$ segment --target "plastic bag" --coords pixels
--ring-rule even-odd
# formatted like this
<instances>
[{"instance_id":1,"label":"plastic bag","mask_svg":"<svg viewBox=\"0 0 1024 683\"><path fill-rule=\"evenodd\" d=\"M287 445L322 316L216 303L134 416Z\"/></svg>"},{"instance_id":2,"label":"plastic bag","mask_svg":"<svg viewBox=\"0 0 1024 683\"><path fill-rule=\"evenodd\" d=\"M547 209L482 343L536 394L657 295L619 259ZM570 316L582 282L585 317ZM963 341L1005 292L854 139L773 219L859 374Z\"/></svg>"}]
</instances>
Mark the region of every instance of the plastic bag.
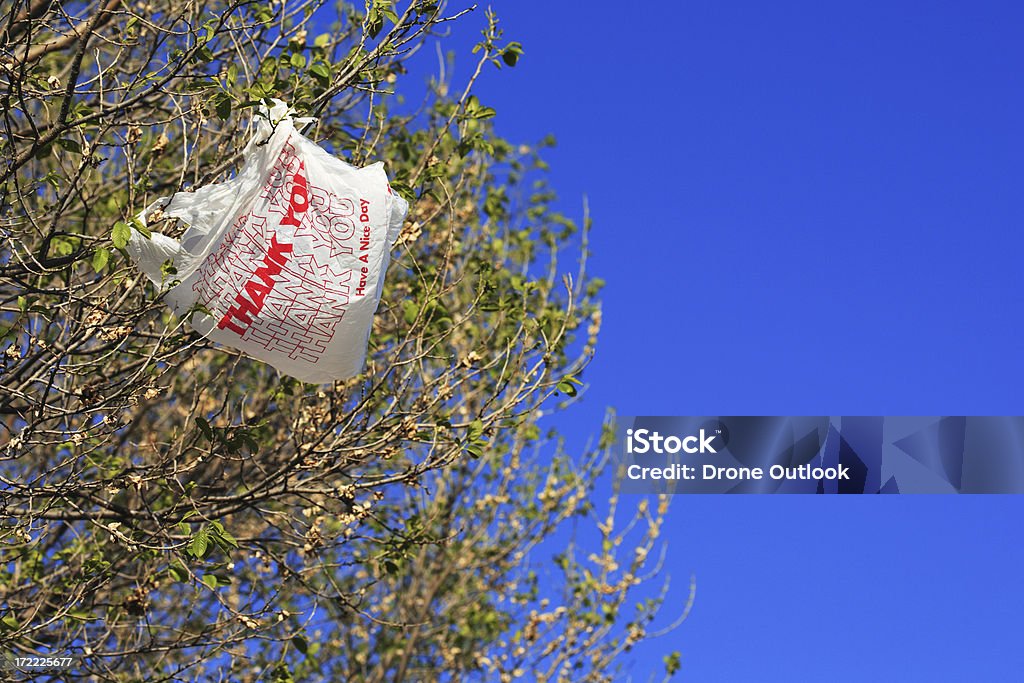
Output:
<instances>
[{"instance_id":1,"label":"plastic bag","mask_svg":"<svg viewBox=\"0 0 1024 683\"><path fill-rule=\"evenodd\" d=\"M156 201L139 216L140 223L160 209L165 217L176 217L189 226L180 242L155 232L148 238L134 230L126 249L150 280L166 292L166 300L179 315L188 315L194 329L209 339L243 351L304 382L321 383L351 377L362 372L373 317L378 305L391 250L407 211L407 202L392 191L381 162L359 169L336 158L300 134L294 126L312 119L293 119L286 104L275 100L275 106L257 118L256 133L244 150L244 166L235 178Z\"/></svg>"}]
</instances>

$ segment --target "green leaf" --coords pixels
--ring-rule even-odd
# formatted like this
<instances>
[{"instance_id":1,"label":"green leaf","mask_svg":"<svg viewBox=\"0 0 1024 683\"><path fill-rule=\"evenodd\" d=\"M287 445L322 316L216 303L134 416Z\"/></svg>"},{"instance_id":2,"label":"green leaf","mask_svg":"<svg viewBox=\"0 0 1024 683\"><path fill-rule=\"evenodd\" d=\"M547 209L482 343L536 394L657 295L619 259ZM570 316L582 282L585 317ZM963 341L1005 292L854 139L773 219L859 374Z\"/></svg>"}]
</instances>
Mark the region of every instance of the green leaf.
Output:
<instances>
[{"instance_id":1,"label":"green leaf","mask_svg":"<svg viewBox=\"0 0 1024 683\"><path fill-rule=\"evenodd\" d=\"M64 138L57 140L57 144L66 151L81 154L82 150L80 144L75 140L68 138Z\"/></svg>"},{"instance_id":2,"label":"green leaf","mask_svg":"<svg viewBox=\"0 0 1024 683\"><path fill-rule=\"evenodd\" d=\"M411 187L404 183L393 181L390 184L393 191L410 203L415 201L415 194Z\"/></svg>"},{"instance_id":3,"label":"green leaf","mask_svg":"<svg viewBox=\"0 0 1024 683\"><path fill-rule=\"evenodd\" d=\"M200 430L207 439L212 442L213 440L214 434L210 424L206 419L201 417L196 417L196 423Z\"/></svg>"},{"instance_id":4,"label":"green leaf","mask_svg":"<svg viewBox=\"0 0 1024 683\"><path fill-rule=\"evenodd\" d=\"M582 382L574 377L564 376L557 384L555 388L571 397L577 396L578 394L577 386L582 386Z\"/></svg>"},{"instance_id":5,"label":"green leaf","mask_svg":"<svg viewBox=\"0 0 1024 683\"><path fill-rule=\"evenodd\" d=\"M241 445L245 445L253 455L258 454L259 450L259 444L253 436L247 431L240 431L235 440Z\"/></svg>"},{"instance_id":6,"label":"green leaf","mask_svg":"<svg viewBox=\"0 0 1024 683\"><path fill-rule=\"evenodd\" d=\"M515 67L520 57L523 53L521 44L514 42L507 45L501 55L502 60L508 67Z\"/></svg>"},{"instance_id":7,"label":"green leaf","mask_svg":"<svg viewBox=\"0 0 1024 683\"><path fill-rule=\"evenodd\" d=\"M124 249L128 242L131 236L131 231L128 225L122 221L118 221L113 225L112 236L112 241L115 248L120 249Z\"/></svg>"},{"instance_id":8,"label":"green leaf","mask_svg":"<svg viewBox=\"0 0 1024 683\"><path fill-rule=\"evenodd\" d=\"M488 119L494 117L496 114L496 110L490 107L480 106L474 110L473 115L472 113L473 118L480 120Z\"/></svg>"},{"instance_id":9,"label":"green leaf","mask_svg":"<svg viewBox=\"0 0 1024 683\"><path fill-rule=\"evenodd\" d=\"M371 7L366 16L367 32L370 38L376 38L383 27L383 20L380 16L378 11L375 7Z\"/></svg>"},{"instance_id":10,"label":"green leaf","mask_svg":"<svg viewBox=\"0 0 1024 683\"><path fill-rule=\"evenodd\" d=\"M216 589L218 585L218 578L213 574L209 573L202 576L202 582L207 586L212 589Z\"/></svg>"},{"instance_id":11,"label":"green leaf","mask_svg":"<svg viewBox=\"0 0 1024 683\"><path fill-rule=\"evenodd\" d=\"M209 544L209 539L207 527L201 527L192 538L189 547L189 552L194 556L198 558L203 558L208 550Z\"/></svg>"},{"instance_id":12,"label":"green leaf","mask_svg":"<svg viewBox=\"0 0 1024 683\"><path fill-rule=\"evenodd\" d=\"M296 635L292 637L291 642L300 653L307 656L308 650L308 643L304 637L300 635Z\"/></svg>"},{"instance_id":13,"label":"green leaf","mask_svg":"<svg viewBox=\"0 0 1024 683\"><path fill-rule=\"evenodd\" d=\"M375 4L381 15L389 19L393 23L397 23L399 18L398 15L393 8L393 4L392 0L375 0Z\"/></svg>"},{"instance_id":14,"label":"green leaf","mask_svg":"<svg viewBox=\"0 0 1024 683\"><path fill-rule=\"evenodd\" d=\"M144 222L137 216L136 216L131 219L131 227L132 227L146 238L151 240L152 236L152 232Z\"/></svg>"},{"instance_id":15,"label":"green leaf","mask_svg":"<svg viewBox=\"0 0 1024 683\"><path fill-rule=\"evenodd\" d=\"M316 77L323 81L329 81L331 77L331 72L328 66L322 63L317 63L310 67L309 72Z\"/></svg>"},{"instance_id":16,"label":"green leaf","mask_svg":"<svg viewBox=\"0 0 1024 683\"><path fill-rule=\"evenodd\" d=\"M92 267L95 272L100 273L105 269L109 261L110 253L106 248L98 248L94 253L92 261Z\"/></svg>"},{"instance_id":17,"label":"green leaf","mask_svg":"<svg viewBox=\"0 0 1024 683\"><path fill-rule=\"evenodd\" d=\"M210 101L216 114L222 121L228 119L231 115L233 104L232 97L223 91L214 95Z\"/></svg>"},{"instance_id":18,"label":"green leaf","mask_svg":"<svg viewBox=\"0 0 1024 683\"><path fill-rule=\"evenodd\" d=\"M168 259L161 264L161 273L164 279L166 279L173 275L177 275L177 269L172 259Z\"/></svg>"},{"instance_id":19,"label":"green leaf","mask_svg":"<svg viewBox=\"0 0 1024 683\"><path fill-rule=\"evenodd\" d=\"M75 252L75 247L70 241L60 237L55 237L51 240L50 247L55 255L60 256L68 256Z\"/></svg>"},{"instance_id":20,"label":"green leaf","mask_svg":"<svg viewBox=\"0 0 1024 683\"><path fill-rule=\"evenodd\" d=\"M470 423L467 428L467 438L464 446L466 453L475 459L479 459L485 452L488 444L486 439L482 438L484 426L481 420L477 419Z\"/></svg>"},{"instance_id":21,"label":"green leaf","mask_svg":"<svg viewBox=\"0 0 1024 683\"><path fill-rule=\"evenodd\" d=\"M20 625L16 618L12 615L8 615L0 619L0 624L9 629L14 630L18 629Z\"/></svg>"},{"instance_id":22,"label":"green leaf","mask_svg":"<svg viewBox=\"0 0 1024 683\"><path fill-rule=\"evenodd\" d=\"M680 660L680 654L677 650L663 657L667 675L671 676L678 672L681 667Z\"/></svg>"},{"instance_id":23,"label":"green leaf","mask_svg":"<svg viewBox=\"0 0 1024 683\"><path fill-rule=\"evenodd\" d=\"M187 581L188 577L188 573L183 567L176 565L171 565L168 569L168 573L174 581L181 582Z\"/></svg>"},{"instance_id":24,"label":"green leaf","mask_svg":"<svg viewBox=\"0 0 1024 683\"><path fill-rule=\"evenodd\" d=\"M415 301L409 300L403 301L403 317L406 323L412 325L415 321L419 312L419 306Z\"/></svg>"},{"instance_id":25,"label":"green leaf","mask_svg":"<svg viewBox=\"0 0 1024 683\"><path fill-rule=\"evenodd\" d=\"M220 521L211 521L210 526L211 535L218 544L218 545L236 548L238 547L237 541L225 528Z\"/></svg>"},{"instance_id":26,"label":"green leaf","mask_svg":"<svg viewBox=\"0 0 1024 683\"><path fill-rule=\"evenodd\" d=\"M305 68L307 61L305 56L299 53L293 53L290 58L290 64L295 68L300 69Z\"/></svg>"},{"instance_id":27,"label":"green leaf","mask_svg":"<svg viewBox=\"0 0 1024 683\"><path fill-rule=\"evenodd\" d=\"M217 85L211 78L194 78L186 82L185 87L186 91L194 93L201 93Z\"/></svg>"},{"instance_id":28,"label":"green leaf","mask_svg":"<svg viewBox=\"0 0 1024 683\"><path fill-rule=\"evenodd\" d=\"M201 314L206 315L212 317L213 313L207 306L202 303L197 301L197 302L193 304L192 308L188 315L189 322L191 322L191 317L196 314Z\"/></svg>"},{"instance_id":29,"label":"green leaf","mask_svg":"<svg viewBox=\"0 0 1024 683\"><path fill-rule=\"evenodd\" d=\"M219 538L225 542L229 545L234 548L238 548L238 543L236 539L227 531L222 529L219 534Z\"/></svg>"}]
</instances>

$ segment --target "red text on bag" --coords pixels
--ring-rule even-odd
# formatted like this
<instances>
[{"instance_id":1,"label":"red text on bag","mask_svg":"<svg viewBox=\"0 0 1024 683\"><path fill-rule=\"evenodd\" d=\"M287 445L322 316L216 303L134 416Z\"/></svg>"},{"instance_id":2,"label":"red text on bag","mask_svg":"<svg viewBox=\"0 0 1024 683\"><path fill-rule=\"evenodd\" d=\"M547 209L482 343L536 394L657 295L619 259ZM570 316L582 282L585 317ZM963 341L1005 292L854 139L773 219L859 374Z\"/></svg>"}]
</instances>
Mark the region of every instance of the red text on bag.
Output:
<instances>
[{"instance_id":1,"label":"red text on bag","mask_svg":"<svg viewBox=\"0 0 1024 683\"><path fill-rule=\"evenodd\" d=\"M246 327L252 324L252 316L257 315L263 308L266 297L271 291L276 283L274 277L280 273L286 261L286 255L293 252L293 244L278 242L276 235L272 235L269 250L262 264L235 297L235 305L230 307L218 324L219 329L229 328L240 336L244 335ZM281 221L281 225L299 227L301 222L300 215L305 213L308 207L308 184L305 175L305 163L301 162L293 177L287 214Z\"/></svg>"},{"instance_id":2,"label":"red text on bag","mask_svg":"<svg viewBox=\"0 0 1024 683\"><path fill-rule=\"evenodd\" d=\"M265 299L276 283L274 277L280 273L286 261L286 255L292 253L293 245L278 242L276 236L272 236L269 250L262 264L235 298L236 304L229 308L218 324L219 329L229 328L241 336L252 322L252 316L258 314L264 305Z\"/></svg>"}]
</instances>

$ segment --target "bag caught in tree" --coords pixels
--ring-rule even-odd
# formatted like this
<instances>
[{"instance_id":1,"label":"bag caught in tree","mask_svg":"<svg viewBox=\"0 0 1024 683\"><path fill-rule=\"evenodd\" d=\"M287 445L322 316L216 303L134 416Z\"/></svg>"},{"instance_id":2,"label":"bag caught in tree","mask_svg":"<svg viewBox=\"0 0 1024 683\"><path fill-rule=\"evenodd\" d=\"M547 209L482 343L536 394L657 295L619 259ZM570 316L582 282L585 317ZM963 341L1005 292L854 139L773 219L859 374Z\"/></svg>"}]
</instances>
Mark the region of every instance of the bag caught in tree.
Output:
<instances>
[{"instance_id":1,"label":"bag caught in tree","mask_svg":"<svg viewBox=\"0 0 1024 683\"><path fill-rule=\"evenodd\" d=\"M351 377L362 372L374 314L379 302L390 253L408 208L406 201L392 191L381 162L360 169L348 165L300 134L295 126L311 119L293 119L285 103L277 101L257 118L256 133L245 148L242 170L232 179L156 201L138 217L142 225L160 209L164 217L178 218L189 227L179 241L155 232L148 238L134 229L126 249L148 278L166 292L166 300L179 315L189 315L192 326L206 338L243 351L304 382L321 383Z\"/></svg>"}]
</instances>

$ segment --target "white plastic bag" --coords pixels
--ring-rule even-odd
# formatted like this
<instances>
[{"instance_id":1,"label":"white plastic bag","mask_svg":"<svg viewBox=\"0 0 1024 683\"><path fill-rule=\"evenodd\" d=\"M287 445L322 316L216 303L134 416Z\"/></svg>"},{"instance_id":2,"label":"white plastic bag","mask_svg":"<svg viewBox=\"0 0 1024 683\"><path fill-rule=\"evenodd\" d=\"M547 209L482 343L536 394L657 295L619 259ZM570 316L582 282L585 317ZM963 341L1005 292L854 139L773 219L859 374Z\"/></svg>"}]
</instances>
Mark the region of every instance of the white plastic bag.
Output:
<instances>
[{"instance_id":1,"label":"white plastic bag","mask_svg":"<svg viewBox=\"0 0 1024 683\"><path fill-rule=\"evenodd\" d=\"M324 383L361 373L374 314L379 302L390 253L408 208L406 202L391 190L381 162L358 169L332 156L297 131L294 125L310 119L292 119L286 104L275 100L275 106L258 117L256 133L244 150L244 166L234 179L156 201L138 217L142 222L159 208L165 216L178 218L189 226L180 242L155 232L150 239L133 230L126 249L150 280L166 290L166 300L179 315L191 314L191 325L207 338L241 350L304 382ZM163 267L170 260L174 270Z\"/></svg>"}]
</instances>

